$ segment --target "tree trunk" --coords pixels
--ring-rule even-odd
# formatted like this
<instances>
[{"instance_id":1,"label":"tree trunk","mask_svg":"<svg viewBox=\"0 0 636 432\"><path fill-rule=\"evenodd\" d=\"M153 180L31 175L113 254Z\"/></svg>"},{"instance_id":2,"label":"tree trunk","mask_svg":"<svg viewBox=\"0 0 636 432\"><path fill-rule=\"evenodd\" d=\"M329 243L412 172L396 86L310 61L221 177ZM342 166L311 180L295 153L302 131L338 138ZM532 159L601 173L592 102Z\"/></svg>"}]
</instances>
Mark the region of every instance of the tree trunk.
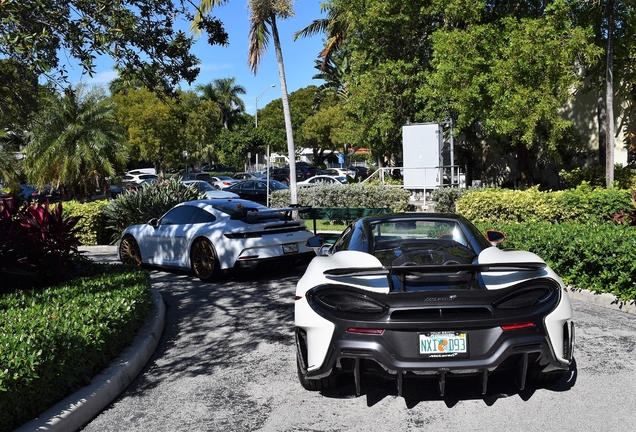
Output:
<instances>
[{"instance_id":1,"label":"tree trunk","mask_svg":"<svg viewBox=\"0 0 636 432\"><path fill-rule=\"evenodd\" d=\"M607 129L605 103L605 99L603 91L598 90L597 105L598 132L599 144L598 150L599 162L599 166L605 166L606 160L606 143L607 135L606 137Z\"/></svg>"},{"instance_id":2,"label":"tree trunk","mask_svg":"<svg viewBox=\"0 0 636 432\"><path fill-rule=\"evenodd\" d=\"M532 186L534 183L532 172L532 167L530 154L529 150L524 143L518 141L516 145L517 159L517 163L518 169L520 176L520 183L525 186Z\"/></svg>"},{"instance_id":3,"label":"tree trunk","mask_svg":"<svg viewBox=\"0 0 636 432\"><path fill-rule=\"evenodd\" d=\"M606 86L606 106L607 120L606 143L606 158L605 162L606 170L606 187L612 188L614 179L614 126L613 103L613 43L614 21L614 0L608 0L607 7L608 30L607 51Z\"/></svg>"},{"instance_id":4,"label":"tree trunk","mask_svg":"<svg viewBox=\"0 0 636 432\"><path fill-rule=\"evenodd\" d=\"M296 174L295 149L292 124L288 96L282 51L277 28L275 15L271 15L271 28L278 65L281 88L283 109L284 115L287 141L290 173L290 182L289 186L291 195L290 204L297 204L297 183Z\"/></svg>"}]
</instances>

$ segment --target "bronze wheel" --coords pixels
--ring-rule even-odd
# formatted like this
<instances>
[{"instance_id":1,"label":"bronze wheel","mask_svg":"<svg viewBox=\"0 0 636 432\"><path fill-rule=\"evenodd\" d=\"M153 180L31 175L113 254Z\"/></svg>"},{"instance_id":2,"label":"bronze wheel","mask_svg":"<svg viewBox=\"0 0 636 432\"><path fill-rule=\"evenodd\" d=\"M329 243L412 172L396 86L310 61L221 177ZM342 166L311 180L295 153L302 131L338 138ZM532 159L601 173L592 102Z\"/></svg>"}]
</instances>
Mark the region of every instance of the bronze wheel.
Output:
<instances>
[{"instance_id":1,"label":"bronze wheel","mask_svg":"<svg viewBox=\"0 0 636 432\"><path fill-rule=\"evenodd\" d=\"M120 257L122 262L129 265L140 266L142 263L141 255L139 246L136 240L132 236L128 235L122 239L120 246Z\"/></svg>"},{"instance_id":2,"label":"bronze wheel","mask_svg":"<svg viewBox=\"0 0 636 432\"><path fill-rule=\"evenodd\" d=\"M203 281L209 281L213 279L215 275L217 266L216 257L212 244L207 240L202 239L196 241L192 247L191 254L191 263L194 274Z\"/></svg>"}]
</instances>

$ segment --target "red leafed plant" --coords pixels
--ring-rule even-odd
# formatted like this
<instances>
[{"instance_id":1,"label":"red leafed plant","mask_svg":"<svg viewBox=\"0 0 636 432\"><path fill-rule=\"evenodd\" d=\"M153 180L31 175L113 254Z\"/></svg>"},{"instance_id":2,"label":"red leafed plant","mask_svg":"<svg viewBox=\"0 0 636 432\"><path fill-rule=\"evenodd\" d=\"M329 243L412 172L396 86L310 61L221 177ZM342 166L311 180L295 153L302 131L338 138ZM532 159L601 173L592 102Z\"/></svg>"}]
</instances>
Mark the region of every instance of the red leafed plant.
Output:
<instances>
[{"instance_id":1,"label":"red leafed plant","mask_svg":"<svg viewBox=\"0 0 636 432\"><path fill-rule=\"evenodd\" d=\"M609 220L616 225L623 225L636 226L636 190L632 188L631 195L631 199L632 205L634 209L614 213L613 215L609 216Z\"/></svg>"},{"instance_id":2,"label":"red leafed plant","mask_svg":"<svg viewBox=\"0 0 636 432\"><path fill-rule=\"evenodd\" d=\"M79 257L78 249L79 243L75 234L75 227L80 217L62 218L62 203L50 207L49 203L23 206L18 206L16 200L0 200L0 292L13 290L17 288L26 288L50 285L70 278L76 266L75 258Z\"/></svg>"}]
</instances>

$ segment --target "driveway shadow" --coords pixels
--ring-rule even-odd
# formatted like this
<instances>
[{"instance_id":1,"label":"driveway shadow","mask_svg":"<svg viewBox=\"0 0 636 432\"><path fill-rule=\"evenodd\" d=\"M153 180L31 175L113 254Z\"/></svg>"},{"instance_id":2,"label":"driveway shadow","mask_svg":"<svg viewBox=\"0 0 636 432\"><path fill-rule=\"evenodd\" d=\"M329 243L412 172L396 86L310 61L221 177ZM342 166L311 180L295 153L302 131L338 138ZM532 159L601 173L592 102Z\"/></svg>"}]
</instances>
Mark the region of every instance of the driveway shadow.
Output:
<instances>
[{"instance_id":1,"label":"driveway shadow","mask_svg":"<svg viewBox=\"0 0 636 432\"><path fill-rule=\"evenodd\" d=\"M557 381L546 383L527 382L524 390L519 390L515 383L515 374L509 371L505 371L494 374L489 377L486 395L481 394L479 377L446 377L445 396L440 396L436 378L428 378L412 377L404 379L402 396L408 409L416 407L419 403L433 401L443 401L448 408L453 408L459 401L476 400L483 400L485 405L492 406L500 399L517 396L527 402L538 391L546 390L557 392L568 391L576 384L577 372L576 360L572 361L570 368L562 378ZM368 407L374 406L387 397L398 395L397 387L394 381L375 376L363 376L361 382L361 397L366 397ZM331 390L321 391L322 395L329 398L357 398L353 377L343 377L341 386Z\"/></svg>"}]
</instances>

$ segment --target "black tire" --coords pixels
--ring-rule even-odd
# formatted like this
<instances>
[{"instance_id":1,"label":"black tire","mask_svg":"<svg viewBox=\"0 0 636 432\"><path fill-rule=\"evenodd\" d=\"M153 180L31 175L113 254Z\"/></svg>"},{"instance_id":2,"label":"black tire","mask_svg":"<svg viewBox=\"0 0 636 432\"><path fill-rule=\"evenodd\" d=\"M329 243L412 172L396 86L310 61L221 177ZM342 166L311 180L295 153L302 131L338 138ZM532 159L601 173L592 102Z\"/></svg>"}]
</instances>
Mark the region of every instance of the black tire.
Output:
<instances>
[{"instance_id":1,"label":"black tire","mask_svg":"<svg viewBox=\"0 0 636 432\"><path fill-rule=\"evenodd\" d=\"M141 266L142 262L140 250L138 243L132 235L126 235L121 241L119 248L120 256L121 261L125 264L136 266Z\"/></svg>"},{"instance_id":2,"label":"black tire","mask_svg":"<svg viewBox=\"0 0 636 432\"><path fill-rule=\"evenodd\" d=\"M332 389L337 386L337 381L335 377L331 376L326 377L318 379L308 379L304 378L304 374L302 368L300 360L297 355L297 367L298 377L299 381L303 388L307 390L314 391L319 391Z\"/></svg>"},{"instance_id":3,"label":"black tire","mask_svg":"<svg viewBox=\"0 0 636 432\"><path fill-rule=\"evenodd\" d=\"M545 372L531 371L529 374L530 381L537 383L552 383L560 380L565 375L566 371L557 371Z\"/></svg>"},{"instance_id":4,"label":"black tire","mask_svg":"<svg viewBox=\"0 0 636 432\"><path fill-rule=\"evenodd\" d=\"M297 372L299 381L303 388L312 391L318 391L331 389L337 387L337 379L332 375L318 379L306 379L306 368L305 363L302 359L301 351L306 353L305 340L301 337L298 336L298 329L296 333L297 359Z\"/></svg>"},{"instance_id":5,"label":"black tire","mask_svg":"<svg viewBox=\"0 0 636 432\"><path fill-rule=\"evenodd\" d=\"M218 263L212 243L205 239L199 239L194 242L191 251L191 268L195 275L201 280L206 282L214 280L217 274Z\"/></svg>"},{"instance_id":6,"label":"black tire","mask_svg":"<svg viewBox=\"0 0 636 432\"><path fill-rule=\"evenodd\" d=\"M289 181L287 180L281 180L281 183L285 185L285 186L289 186Z\"/></svg>"}]
</instances>

